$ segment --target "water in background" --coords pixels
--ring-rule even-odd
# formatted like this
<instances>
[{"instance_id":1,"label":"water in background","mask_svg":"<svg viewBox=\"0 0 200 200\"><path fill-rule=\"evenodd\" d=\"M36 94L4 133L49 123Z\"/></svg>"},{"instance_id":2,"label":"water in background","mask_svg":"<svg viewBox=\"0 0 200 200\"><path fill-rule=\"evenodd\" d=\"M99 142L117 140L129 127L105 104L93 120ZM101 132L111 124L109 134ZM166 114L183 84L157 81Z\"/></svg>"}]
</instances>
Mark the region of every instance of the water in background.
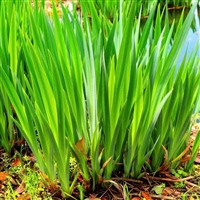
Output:
<instances>
[{"instance_id":1,"label":"water in background","mask_svg":"<svg viewBox=\"0 0 200 200\"><path fill-rule=\"evenodd\" d=\"M197 52L196 56L200 59L200 4L199 6L195 12L194 18L189 31L188 34L187 38L184 45L180 56L177 63L177 70L180 65L182 60L185 55L186 51L187 53L187 58L194 52L197 50ZM169 20L171 24L175 19L175 26L177 21L178 22L181 15L182 9L179 10L170 10L169 13ZM196 119L196 123L200 124L200 110L198 116ZM184 15L185 13L185 18L190 9L186 9ZM196 108L198 111L200 106L200 101L199 104ZM199 64L200 66L200 63Z\"/></svg>"},{"instance_id":2,"label":"water in background","mask_svg":"<svg viewBox=\"0 0 200 200\"><path fill-rule=\"evenodd\" d=\"M179 66L187 50L187 56L188 58L190 54L198 48L197 56L200 58L200 9L198 6L198 8L195 12L194 19L190 28L187 38L183 47L183 49L177 64ZM178 21L178 20L181 14L182 10L172 10L169 12L169 16L171 23L173 20L174 19ZM187 14L189 10L186 10L185 14Z\"/></svg>"}]
</instances>

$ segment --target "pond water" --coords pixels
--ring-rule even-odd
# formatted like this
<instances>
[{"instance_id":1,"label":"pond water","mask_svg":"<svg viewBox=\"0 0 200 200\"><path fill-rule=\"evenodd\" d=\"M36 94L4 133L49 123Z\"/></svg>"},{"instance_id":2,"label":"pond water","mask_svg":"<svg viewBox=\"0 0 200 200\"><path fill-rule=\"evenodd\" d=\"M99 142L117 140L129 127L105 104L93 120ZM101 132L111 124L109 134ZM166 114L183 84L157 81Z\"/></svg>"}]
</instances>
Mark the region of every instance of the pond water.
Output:
<instances>
[{"instance_id":1,"label":"pond water","mask_svg":"<svg viewBox=\"0 0 200 200\"><path fill-rule=\"evenodd\" d=\"M197 55L200 59L200 7L198 7L195 12L194 18L192 23L186 40L181 54L177 64L180 65L181 62L187 50L187 57L197 48L198 48ZM169 13L170 22L172 22L174 18L176 22L177 21L178 21L180 17L182 10L170 10ZM186 16L189 10L186 9L185 12L185 14Z\"/></svg>"},{"instance_id":2,"label":"pond water","mask_svg":"<svg viewBox=\"0 0 200 200\"><path fill-rule=\"evenodd\" d=\"M198 48L197 55L199 59L200 57L200 6L196 9L195 13L194 18L192 23L186 40L181 54L177 64L179 66L187 50L187 57L197 48ZM173 18L177 19L180 17L181 11L175 10L174 10L170 12L170 17ZM200 112L199 110L199 114L196 120L196 123L200 124Z\"/></svg>"},{"instance_id":3,"label":"pond water","mask_svg":"<svg viewBox=\"0 0 200 200\"><path fill-rule=\"evenodd\" d=\"M191 54L197 50L197 55L199 59L200 57L200 4L199 4L194 14L194 17L186 39L179 58L177 64L177 69L178 69L185 54L187 51L186 57L188 58ZM175 24L175 26L174 30L176 30L176 28L178 25L179 20L183 10L184 9L181 8L177 9L170 9L168 10L169 22L171 26L174 20ZM185 8L184 13L184 17L186 18L188 13L190 10L189 8ZM142 29L145 24L146 20L146 18L143 18L141 25ZM169 51L171 49L171 45L169 47ZM173 38L172 41L171 43L172 45L173 41ZM173 37L174 35L171 37L174 38ZM164 24L164 21L163 22Z\"/></svg>"},{"instance_id":4,"label":"pond water","mask_svg":"<svg viewBox=\"0 0 200 200\"><path fill-rule=\"evenodd\" d=\"M178 61L177 64L177 70L180 65L182 60L185 55L186 51L187 53L187 59L197 48L197 52L196 56L200 59L200 5L196 10L195 12L193 21L190 28L184 45ZM178 22L181 15L182 10L180 9L178 10L170 10L169 13L169 20L172 24L173 20L175 20L175 25L177 21ZM199 112L199 114L196 120L197 123L200 124L200 110ZM185 12L185 17L189 11L189 9L186 9ZM200 101L199 104L196 109L198 109L199 110L200 104ZM199 64L200 66L200 63Z\"/></svg>"}]
</instances>

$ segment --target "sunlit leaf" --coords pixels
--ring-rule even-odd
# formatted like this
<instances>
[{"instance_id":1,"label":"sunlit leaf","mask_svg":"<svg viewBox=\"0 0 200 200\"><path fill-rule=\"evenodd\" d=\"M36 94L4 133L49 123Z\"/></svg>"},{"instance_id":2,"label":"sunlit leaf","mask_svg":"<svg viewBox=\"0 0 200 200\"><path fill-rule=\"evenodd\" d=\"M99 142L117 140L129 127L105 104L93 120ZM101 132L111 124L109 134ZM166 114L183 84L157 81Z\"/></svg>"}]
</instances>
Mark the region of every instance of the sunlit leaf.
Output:
<instances>
[{"instance_id":1,"label":"sunlit leaf","mask_svg":"<svg viewBox=\"0 0 200 200\"><path fill-rule=\"evenodd\" d=\"M165 184L159 184L161 185L157 185L152 188L152 192L153 190L157 195L161 195L163 191L164 187L165 189Z\"/></svg>"}]
</instances>

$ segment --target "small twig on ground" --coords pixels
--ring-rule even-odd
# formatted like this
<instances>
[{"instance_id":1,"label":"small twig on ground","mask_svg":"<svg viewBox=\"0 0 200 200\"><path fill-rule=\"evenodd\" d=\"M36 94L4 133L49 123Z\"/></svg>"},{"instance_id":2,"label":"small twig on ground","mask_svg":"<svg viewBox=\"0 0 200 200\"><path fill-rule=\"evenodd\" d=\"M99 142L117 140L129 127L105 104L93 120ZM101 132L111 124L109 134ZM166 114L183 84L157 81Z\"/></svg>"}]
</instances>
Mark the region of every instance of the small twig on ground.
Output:
<instances>
[{"instance_id":1,"label":"small twig on ground","mask_svg":"<svg viewBox=\"0 0 200 200\"><path fill-rule=\"evenodd\" d=\"M118 190L119 194L121 194L122 197L123 195L122 196L123 192L123 186L120 184L112 180L103 180L103 183L110 183ZM112 195L117 197L115 198L122 199L118 197L112 193L111 188L110 186L109 188L107 188L108 190L111 194Z\"/></svg>"},{"instance_id":2,"label":"small twig on ground","mask_svg":"<svg viewBox=\"0 0 200 200\"><path fill-rule=\"evenodd\" d=\"M172 182L180 182L190 180L194 178L194 176L190 176L183 178L179 179L181 178L173 179L167 178L157 177L149 176L150 179L159 181Z\"/></svg>"},{"instance_id":3,"label":"small twig on ground","mask_svg":"<svg viewBox=\"0 0 200 200\"><path fill-rule=\"evenodd\" d=\"M199 188L200 190L200 186L197 185L188 181L186 181L186 184L191 186L194 187Z\"/></svg>"},{"instance_id":4,"label":"small twig on ground","mask_svg":"<svg viewBox=\"0 0 200 200\"><path fill-rule=\"evenodd\" d=\"M130 179L132 178L127 178L113 177L115 178L111 178L111 180L116 181L124 181L138 183L142 183L144 182L140 180Z\"/></svg>"},{"instance_id":5,"label":"small twig on ground","mask_svg":"<svg viewBox=\"0 0 200 200\"><path fill-rule=\"evenodd\" d=\"M105 191L106 192L102 192L104 193L100 196L100 200L109 190L109 189L108 187Z\"/></svg>"}]
</instances>

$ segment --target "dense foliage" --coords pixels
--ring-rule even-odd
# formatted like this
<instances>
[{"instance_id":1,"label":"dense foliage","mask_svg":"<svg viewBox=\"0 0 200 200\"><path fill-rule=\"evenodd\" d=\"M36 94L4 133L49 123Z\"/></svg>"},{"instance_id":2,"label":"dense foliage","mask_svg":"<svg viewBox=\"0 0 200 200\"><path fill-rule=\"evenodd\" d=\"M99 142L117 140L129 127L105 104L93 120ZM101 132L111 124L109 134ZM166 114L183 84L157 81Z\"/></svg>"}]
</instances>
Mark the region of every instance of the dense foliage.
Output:
<instances>
[{"instance_id":1,"label":"dense foliage","mask_svg":"<svg viewBox=\"0 0 200 200\"><path fill-rule=\"evenodd\" d=\"M188 152L189 139L191 126L191 116L197 112L197 105L200 97L200 64L195 52L188 59L184 58L180 66L177 66L177 61L186 38L196 8L196 4L192 6L190 11L185 21L182 14L176 29L174 29L174 23L169 27L168 13L167 9L162 10L154 4L142 30L141 27L141 17L142 9L138 10L138 5L120 1L119 6L119 11L112 15L112 20L101 12L97 11L95 3L80 2L81 15L77 14L76 9L71 12L62 6L62 18L58 16L55 5L53 4L53 18L46 15L42 5L39 11L36 5L33 9L29 2L17 3L2 1L0 5L0 56L0 133L1 145L9 152L18 133L24 137L35 157L41 170L45 172L52 181L58 176L64 195L70 195L79 175L83 177L85 183L95 185L111 177L113 172L123 171L124 176L138 178L143 175L143 169L153 172L168 168L174 169L181 163L182 159ZM199 134L191 153L192 159L183 166L190 171L200 140ZM74 157L79 165L75 173L71 173L69 167L70 157ZM172 35L174 36L172 46L171 43ZM164 28L160 22L164 20Z\"/></svg>"}]
</instances>

